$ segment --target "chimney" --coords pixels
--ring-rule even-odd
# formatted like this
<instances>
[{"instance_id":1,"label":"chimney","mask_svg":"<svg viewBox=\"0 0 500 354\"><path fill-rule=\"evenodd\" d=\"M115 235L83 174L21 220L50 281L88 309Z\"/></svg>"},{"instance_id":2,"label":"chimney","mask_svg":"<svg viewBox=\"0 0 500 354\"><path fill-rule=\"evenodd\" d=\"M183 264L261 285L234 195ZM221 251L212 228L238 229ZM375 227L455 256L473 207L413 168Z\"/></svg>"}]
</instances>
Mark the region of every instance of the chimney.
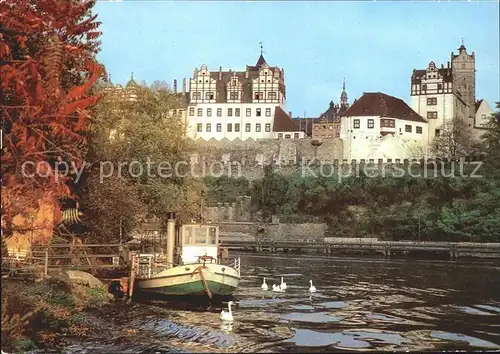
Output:
<instances>
[{"instance_id":1,"label":"chimney","mask_svg":"<svg viewBox=\"0 0 500 354\"><path fill-rule=\"evenodd\" d=\"M196 67L194 70L193 78L195 78L197 75L198 70Z\"/></svg>"},{"instance_id":2,"label":"chimney","mask_svg":"<svg viewBox=\"0 0 500 354\"><path fill-rule=\"evenodd\" d=\"M220 66L219 70L219 74L218 79L221 80L222 78L222 67Z\"/></svg>"},{"instance_id":3,"label":"chimney","mask_svg":"<svg viewBox=\"0 0 500 354\"><path fill-rule=\"evenodd\" d=\"M448 70L450 67L450 63L448 60L447 65Z\"/></svg>"},{"instance_id":4,"label":"chimney","mask_svg":"<svg viewBox=\"0 0 500 354\"><path fill-rule=\"evenodd\" d=\"M186 78L183 78L183 83L182 92L185 93L186 93Z\"/></svg>"},{"instance_id":5,"label":"chimney","mask_svg":"<svg viewBox=\"0 0 500 354\"><path fill-rule=\"evenodd\" d=\"M247 80L249 77L249 73L248 66L246 66L245 77Z\"/></svg>"},{"instance_id":6,"label":"chimney","mask_svg":"<svg viewBox=\"0 0 500 354\"><path fill-rule=\"evenodd\" d=\"M173 92L176 93L177 93L177 81L175 78L173 81Z\"/></svg>"},{"instance_id":7,"label":"chimney","mask_svg":"<svg viewBox=\"0 0 500 354\"><path fill-rule=\"evenodd\" d=\"M441 69L444 69L444 64L441 64Z\"/></svg>"},{"instance_id":8,"label":"chimney","mask_svg":"<svg viewBox=\"0 0 500 354\"><path fill-rule=\"evenodd\" d=\"M292 111L289 111L288 114L291 118L292 116Z\"/></svg>"}]
</instances>

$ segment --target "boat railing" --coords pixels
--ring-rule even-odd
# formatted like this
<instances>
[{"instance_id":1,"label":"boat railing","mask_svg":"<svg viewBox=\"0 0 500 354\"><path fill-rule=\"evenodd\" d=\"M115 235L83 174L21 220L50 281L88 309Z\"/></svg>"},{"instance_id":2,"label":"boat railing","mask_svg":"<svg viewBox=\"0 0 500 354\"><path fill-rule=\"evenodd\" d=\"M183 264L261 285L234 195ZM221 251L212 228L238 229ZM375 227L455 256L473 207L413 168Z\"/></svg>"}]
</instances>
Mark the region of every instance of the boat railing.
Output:
<instances>
[{"instance_id":1,"label":"boat railing","mask_svg":"<svg viewBox=\"0 0 500 354\"><path fill-rule=\"evenodd\" d=\"M236 258L235 258L231 261L227 262L227 264L226 265L236 270L238 274L239 277L241 273L240 274L241 264L240 257ZM219 264L223 264L222 262Z\"/></svg>"},{"instance_id":2,"label":"boat railing","mask_svg":"<svg viewBox=\"0 0 500 354\"><path fill-rule=\"evenodd\" d=\"M136 264L135 268L136 274L139 278L150 278L159 273L167 269L169 269L175 266L175 264L167 262L154 254L139 254L136 258Z\"/></svg>"}]
</instances>

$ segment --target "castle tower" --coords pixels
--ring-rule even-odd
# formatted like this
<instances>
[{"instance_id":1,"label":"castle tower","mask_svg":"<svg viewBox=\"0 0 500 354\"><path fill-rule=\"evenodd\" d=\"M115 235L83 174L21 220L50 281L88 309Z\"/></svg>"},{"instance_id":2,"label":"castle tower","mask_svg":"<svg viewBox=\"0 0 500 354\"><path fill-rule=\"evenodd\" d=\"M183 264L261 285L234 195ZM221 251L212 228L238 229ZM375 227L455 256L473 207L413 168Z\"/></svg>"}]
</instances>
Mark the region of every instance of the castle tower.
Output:
<instances>
[{"instance_id":1,"label":"castle tower","mask_svg":"<svg viewBox=\"0 0 500 354\"><path fill-rule=\"evenodd\" d=\"M469 117L473 117L475 114L475 53L473 52L469 56L462 40L462 44L458 49L458 56L451 52L451 61L453 80L453 90L458 93L462 99L469 107Z\"/></svg>"}]
</instances>

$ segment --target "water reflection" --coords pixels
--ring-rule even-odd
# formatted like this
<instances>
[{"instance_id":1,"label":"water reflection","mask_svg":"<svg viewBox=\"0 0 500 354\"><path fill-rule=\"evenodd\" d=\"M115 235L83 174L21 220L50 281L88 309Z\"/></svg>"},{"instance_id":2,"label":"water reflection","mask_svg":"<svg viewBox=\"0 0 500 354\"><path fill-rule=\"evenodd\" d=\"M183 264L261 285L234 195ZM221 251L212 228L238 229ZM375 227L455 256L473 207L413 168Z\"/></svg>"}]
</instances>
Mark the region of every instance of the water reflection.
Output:
<instances>
[{"instance_id":1,"label":"water reflection","mask_svg":"<svg viewBox=\"0 0 500 354\"><path fill-rule=\"evenodd\" d=\"M500 349L500 300L499 267L474 263L469 265L458 263L332 258L308 258L304 256L270 257L244 255L242 259L243 275L240 287L234 295L233 323L222 323L219 319L220 310L227 309L227 303L215 303L210 307L198 307L192 312L193 305L177 305L158 301L132 305L126 309L118 308L108 321L109 330L84 343L78 343L66 349L70 353L84 353L83 348L93 348L99 352L227 352L285 352L305 350L312 347L316 351L333 351L430 350L434 351L454 349L461 350ZM285 294L261 290L262 278L270 285L279 284L282 276L288 286ZM308 291L310 278L319 291L311 296ZM135 329L135 334L126 333L123 329Z\"/></svg>"}]
</instances>

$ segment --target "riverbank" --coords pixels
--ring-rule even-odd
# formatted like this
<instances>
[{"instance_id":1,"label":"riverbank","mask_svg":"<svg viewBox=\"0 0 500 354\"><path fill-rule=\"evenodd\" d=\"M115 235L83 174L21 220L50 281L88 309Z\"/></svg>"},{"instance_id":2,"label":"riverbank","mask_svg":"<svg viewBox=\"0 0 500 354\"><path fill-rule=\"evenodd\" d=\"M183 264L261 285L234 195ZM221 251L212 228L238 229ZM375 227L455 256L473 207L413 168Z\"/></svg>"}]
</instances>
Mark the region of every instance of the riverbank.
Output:
<instances>
[{"instance_id":1,"label":"riverbank","mask_svg":"<svg viewBox=\"0 0 500 354\"><path fill-rule=\"evenodd\" d=\"M65 347L73 338L83 339L99 329L95 327L87 314L108 304L113 297L109 294L106 287L100 282L86 282L81 279L70 279L67 272L58 272L45 279L37 281L26 281L10 279L2 279L2 350L9 352L23 352L36 349L55 349Z\"/></svg>"}]
</instances>

